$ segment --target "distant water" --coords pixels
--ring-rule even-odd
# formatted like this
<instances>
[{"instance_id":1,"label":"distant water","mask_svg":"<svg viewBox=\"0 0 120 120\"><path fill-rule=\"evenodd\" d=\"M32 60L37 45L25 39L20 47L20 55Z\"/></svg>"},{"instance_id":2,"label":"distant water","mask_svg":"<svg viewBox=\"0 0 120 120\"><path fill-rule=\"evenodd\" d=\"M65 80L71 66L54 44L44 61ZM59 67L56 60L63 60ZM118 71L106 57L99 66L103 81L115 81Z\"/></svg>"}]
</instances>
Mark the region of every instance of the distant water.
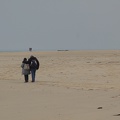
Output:
<instances>
[{"instance_id":1,"label":"distant water","mask_svg":"<svg viewBox=\"0 0 120 120\"><path fill-rule=\"evenodd\" d=\"M54 49L43 49L45 50L41 49L34 49L32 50L33 52L38 51L70 51L67 49L56 49L58 50ZM29 52L29 50L24 49L22 50L0 50L0 52Z\"/></svg>"},{"instance_id":2,"label":"distant water","mask_svg":"<svg viewBox=\"0 0 120 120\"><path fill-rule=\"evenodd\" d=\"M56 48L56 49L50 49L48 48L48 49L41 49L41 48L32 48L33 53L34 51L79 51L79 50L83 50L83 49L73 49L72 48L70 49L70 48ZM10 49L8 48L8 49L4 49L4 50L3 49L0 49L0 52L29 52L29 48L23 48L23 49L22 48L21 49L18 48L18 49L15 49L13 48L13 49ZM85 49L84 50L85 50ZM86 50L87 50L87 49Z\"/></svg>"},{"instance_id":3,"label":"distant water","mask_svg":"<svg viewBox=\"0 0 120 120\"><path fill-rule=\"evenodd\" d=\"M0 52L26 52L28 51L20 50L0 50Z\"/></svg>"},{"instance_id":4,"label":"distant water","mask_svg":"<svg viewBox=\"0 0 120 120\"><path fill-rule=\"evenodd\" d=\"M29 52L29 50L0 50L0 52ZM32 52L39 51L58 51L56 50L41 50L35 49L37 50L33 50L30 52L34 51Z\"/></svg>"}]
</instances>

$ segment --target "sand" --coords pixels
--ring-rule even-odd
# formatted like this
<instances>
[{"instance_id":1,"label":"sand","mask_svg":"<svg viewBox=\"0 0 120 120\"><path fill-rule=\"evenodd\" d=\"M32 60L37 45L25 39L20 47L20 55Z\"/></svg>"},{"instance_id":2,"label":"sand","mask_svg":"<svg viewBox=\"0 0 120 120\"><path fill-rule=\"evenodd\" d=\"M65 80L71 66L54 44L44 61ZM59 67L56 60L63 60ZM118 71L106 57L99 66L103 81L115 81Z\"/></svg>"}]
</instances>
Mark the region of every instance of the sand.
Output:
<instances>
[{"instance_id":1,"label":"sand","mask_svg":"<svg viewBox=\"0 0 120 120\"><path fill-rule=\"evenodd\" d=\"M34 52L1 52L0 55L0 120L116 120L120 119L120 50L100 50L96 51L94 50L89 51L56 51ZM40 63L40 68L36 74L36 82L31 84L31 76L29 76L29 82L24 84L24 78L21 74L21 63L24 57L29 58L30 55L34 55L39 59Z\"/></svg>"}]
</instances>

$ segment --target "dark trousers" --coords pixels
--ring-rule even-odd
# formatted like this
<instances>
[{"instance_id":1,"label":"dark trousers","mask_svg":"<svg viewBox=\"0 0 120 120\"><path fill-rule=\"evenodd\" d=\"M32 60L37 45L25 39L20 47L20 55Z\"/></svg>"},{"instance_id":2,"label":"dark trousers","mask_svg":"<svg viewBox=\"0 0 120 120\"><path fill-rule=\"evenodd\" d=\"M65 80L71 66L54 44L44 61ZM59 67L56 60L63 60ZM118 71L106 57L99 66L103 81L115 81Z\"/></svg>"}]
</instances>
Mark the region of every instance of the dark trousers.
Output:
<instances>
[{"instance_id":1,"label":"dark trousers","mask_svg":"<svg viewBox=\"0 0 120 120\"><path fill-rule=\"evenodd\" d=\"M25 81L26 82L28 82L28 75L24 75Z\"/></svg>"},{"instance_id":2,"label":"dark trousers","mask_svg":"<svg viewBox=\"0 0 120 120\"><path fill-rule=\"evenodd\" d=\"M31 69L32 82L35 82L36 70L37 69Z\"/></svg>"}]
</instances>

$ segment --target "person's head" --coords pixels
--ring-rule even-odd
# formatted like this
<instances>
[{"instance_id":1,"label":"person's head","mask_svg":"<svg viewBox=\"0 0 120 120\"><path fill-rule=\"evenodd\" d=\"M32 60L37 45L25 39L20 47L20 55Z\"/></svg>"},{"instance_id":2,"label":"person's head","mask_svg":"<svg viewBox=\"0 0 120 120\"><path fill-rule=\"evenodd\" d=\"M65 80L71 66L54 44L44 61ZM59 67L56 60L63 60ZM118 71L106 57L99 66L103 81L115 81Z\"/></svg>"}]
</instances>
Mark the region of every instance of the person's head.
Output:
<instances>
[{"instance_id":1,"label":"person's head","mask_svg":"<svg viewBox=\"0 0 120 120\"><path fill-rule=\"evenodd\" d=\"M36 59L36 57L32 55L30 56L30 60Z\"/></svg>"},{"instance_id":2,"label":"person's head","mask_svg":"<svg viewBox=\"0 0 120 120\"><path fill-rule=\"evenodd\" d=\"M26 61L27 59L28 58L24 58L23 61Z\"/></svg>"},{"instance_id":3,"label":"person's head","mask_svg":"<svg viewBox=\"0 0 120 120\"><path fill-rule=\"evenodd\" d=\"M23 62L26 62L27 60L27 58L25 58L24 57Z\"/></svg>"},{"instance_id":4,"label":"person's head","mask_svg":"<svg viewBox=\"0 0 120 120\"><path fill-rule=\"evenodd\" d=\"M33 54L32 56L31 54L30 58L34 58Z\"/></svg>"}]
</instances>

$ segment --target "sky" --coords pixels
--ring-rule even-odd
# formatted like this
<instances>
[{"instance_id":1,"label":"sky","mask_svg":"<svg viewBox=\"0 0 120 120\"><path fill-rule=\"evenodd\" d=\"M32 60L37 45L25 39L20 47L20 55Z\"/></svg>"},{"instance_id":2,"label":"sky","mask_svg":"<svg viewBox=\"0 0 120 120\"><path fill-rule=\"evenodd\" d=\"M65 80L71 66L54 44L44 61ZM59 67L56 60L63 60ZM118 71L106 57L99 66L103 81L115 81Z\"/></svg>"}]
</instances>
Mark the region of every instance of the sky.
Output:
<instances>
[{"instance_id":1,"label":"sky","mask_svg":"<svg viewBox=\"0 0 120 120\"><path fill-rule=\"evenodd\" d=\"M35 50L73 50L106 49L120 49L120 0L0 0L0 50L28 50L31 46Z\"/></svg>"}]
</instances>

